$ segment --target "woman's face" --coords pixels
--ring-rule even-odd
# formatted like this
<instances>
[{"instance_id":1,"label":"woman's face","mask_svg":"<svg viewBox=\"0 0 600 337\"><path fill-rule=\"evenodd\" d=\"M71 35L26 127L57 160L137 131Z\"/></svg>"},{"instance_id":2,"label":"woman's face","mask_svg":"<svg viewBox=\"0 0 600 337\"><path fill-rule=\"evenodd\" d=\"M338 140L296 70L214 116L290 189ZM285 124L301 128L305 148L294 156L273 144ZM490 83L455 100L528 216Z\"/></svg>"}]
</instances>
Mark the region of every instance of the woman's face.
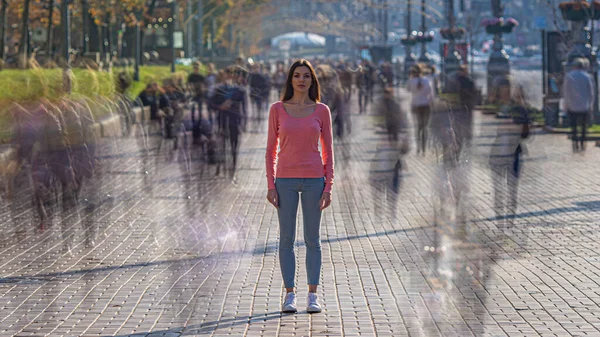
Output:
<instances>
[{"instance_id":1,"label":"woman's face","mask_svg":"<svg viewBox=\"0 0 600 337\"><path fill-rule=\"evenodd\" d=\"M303 93L308 91L312 83L312 79L310 71L308 67L304 66L298 66L294 71L292 78L292 85L294 92L298 92Z\"/></svg>"}]
</instances>

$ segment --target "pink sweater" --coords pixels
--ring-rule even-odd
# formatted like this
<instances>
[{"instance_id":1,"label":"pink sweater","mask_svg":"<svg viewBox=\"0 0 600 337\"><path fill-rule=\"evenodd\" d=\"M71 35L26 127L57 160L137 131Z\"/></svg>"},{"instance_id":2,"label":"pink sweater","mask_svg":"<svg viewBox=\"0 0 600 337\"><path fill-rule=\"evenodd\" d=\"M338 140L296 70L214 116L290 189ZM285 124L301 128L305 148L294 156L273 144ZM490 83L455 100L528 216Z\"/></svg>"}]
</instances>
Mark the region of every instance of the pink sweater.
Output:
<instances>
[{"instance_id":1,"label":"pink sweater","mask_svg":"<svg viewBox=\"0 0 600 337\"><path fill-rule=\"evenodd\" d=\"M334 176L334 161L331 113L327 105L318 103L313 113L307 117L301 118L291 117L286 111L282 102L276 102L271 107L269 114L269 124L266 154L266 166L268 185L268 189L275 189L275 178L320 178L325 177L325 187L324 192L331 192ZM319 150L319 141L321 141L322 155Z\"/></svg>"}]
</instances>

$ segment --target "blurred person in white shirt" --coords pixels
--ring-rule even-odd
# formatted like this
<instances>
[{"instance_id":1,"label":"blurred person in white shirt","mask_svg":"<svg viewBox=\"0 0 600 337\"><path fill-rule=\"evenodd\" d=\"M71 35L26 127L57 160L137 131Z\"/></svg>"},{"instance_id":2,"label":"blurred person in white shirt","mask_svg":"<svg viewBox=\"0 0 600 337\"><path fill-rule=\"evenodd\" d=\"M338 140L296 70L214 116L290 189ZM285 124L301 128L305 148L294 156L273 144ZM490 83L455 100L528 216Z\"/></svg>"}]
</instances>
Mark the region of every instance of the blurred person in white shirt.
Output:
<instances>
[{"instance_id":1,"label":"blurred person in white shirt","mask_svg":"<svg viewBox=\"0 0 600 337\"><path fill-rule=\"evenodd\" d=\"M416 134L417 154L421 153L424 155L427 142L427 132L431 111L431 106L435 96L433 85L430 80L423 76L422 68L418 66L415 66L410 69L409 74L410 78L407 84L407 90L412 94L411 103L411 109L413 117L413 121L416 125Z\"/></svg>"},{"instance_id":2,"label":"blurred person in white shirt","mask_svg":"<svg viewBox=\"0 0 600 337\"><path fill-rule=\"evenodd\" d=\"M564 108L568 114L572 130L573 152L585 151L585 139L590 115L592 111L595 98L595 85L591 76L586 70L589 66L589 61L584 58L577 58L572 62L573 69L566 74L563 85ZM578 126L582 127L581 137L578 136Z\"/></svg>"}]
</instances>

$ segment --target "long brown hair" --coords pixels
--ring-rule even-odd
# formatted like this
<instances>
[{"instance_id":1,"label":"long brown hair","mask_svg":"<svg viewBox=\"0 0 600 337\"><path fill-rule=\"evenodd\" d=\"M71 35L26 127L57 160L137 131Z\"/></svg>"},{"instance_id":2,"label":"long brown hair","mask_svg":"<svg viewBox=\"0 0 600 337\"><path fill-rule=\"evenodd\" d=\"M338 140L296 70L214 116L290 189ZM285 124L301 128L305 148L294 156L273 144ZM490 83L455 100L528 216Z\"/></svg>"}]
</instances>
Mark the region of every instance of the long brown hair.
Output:
<instances>
[{"instance_id":1,"label":"long brown hair","mask_svg":"<svg viewBox=\"0 0 600 337\"><path fill-rule=\"evenodd\" d=\"M288 101L293 97L294 91L292 84L293 75L296 69L297 68L303 66L308 68L310 72L311 76L311 85L308 93L311 100L318 103L321 99L320 94L320 88L318 80L313 67L308 60L304 59L299 59L293 63L289 70L285 84L284 90L280 101Z\"/></svg>"}]
</instances>

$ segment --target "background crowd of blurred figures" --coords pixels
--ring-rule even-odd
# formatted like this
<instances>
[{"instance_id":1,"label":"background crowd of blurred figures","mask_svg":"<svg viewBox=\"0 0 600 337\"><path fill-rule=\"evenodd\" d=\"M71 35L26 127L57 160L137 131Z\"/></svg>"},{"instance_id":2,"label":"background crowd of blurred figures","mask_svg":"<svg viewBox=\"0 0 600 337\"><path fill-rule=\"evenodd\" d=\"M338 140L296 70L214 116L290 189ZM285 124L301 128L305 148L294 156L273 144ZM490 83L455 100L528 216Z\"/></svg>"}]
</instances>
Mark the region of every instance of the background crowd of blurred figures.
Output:
<instances>
[{"instance_id":1,"label":"background crowd of blurred figures","mask_svg":"<svg viewBox=\"0 0 600 337\"><path fill-rule=\"evenodd\" d=\"M465 200L468 195L474 108L479 98L474 81L464 67L448 78L448 91L441 93L440 86L441 80L433 66L417 64L410 71L410 79L402 84L390 63L375 65L368 61L342 62L319 60L313 62L322 90L322 101L330 107L337 147L352 141L352 134L366 125L353 125L352 115L370 114L377 117L377 125L387 136L381 150L386 152L388 167L377 170L378 187L397 195L402 184L402 172L407 169L404 158L414 149L414 154L424 156L429 149L438 160L440 170L433 187L436 192L435 219L465 222ZM266 133L266 115L270 104L279 99L288 71L284 62L273 64L248 62L238 58L237 63L219 71L212 65L195 64L187 79L175 78L159 83L149 83L134 102L123 95L132 82L123 74L117 77L119 95L113 100L98 98L97 104L108 107L124 121L123 136L134 132L142 150L143 162L166 155L168 159L181 161L189 174L192 169L191 162L195 160L215 169L214 173L235 181L240 143L244 132ZM41 228L53 220L51 212L70 214L76 210L93 223L92 215L109 193L103 190L107 185L100 182L108 169L104 160L111 155L106 144L117 140L99 141L89 101L72 99L67 95L58 102L42 101L11 107L15 122L12 145L15 150L12 161L1 170L7 187L6 198L14 208L32 205ZM517 212L518 179L530 123L527 104L522 89L509 78L504 78L496 97L508 118L499 121L497 134L489 159L494 185L495 212L499 220L510 220ZM131 111L135 105L148 107L150 112L147 122L136 121ZM68 79L63 90L69 91ZM21 201L33 199L33 204Z\"/></svg>"}]
</instances>

